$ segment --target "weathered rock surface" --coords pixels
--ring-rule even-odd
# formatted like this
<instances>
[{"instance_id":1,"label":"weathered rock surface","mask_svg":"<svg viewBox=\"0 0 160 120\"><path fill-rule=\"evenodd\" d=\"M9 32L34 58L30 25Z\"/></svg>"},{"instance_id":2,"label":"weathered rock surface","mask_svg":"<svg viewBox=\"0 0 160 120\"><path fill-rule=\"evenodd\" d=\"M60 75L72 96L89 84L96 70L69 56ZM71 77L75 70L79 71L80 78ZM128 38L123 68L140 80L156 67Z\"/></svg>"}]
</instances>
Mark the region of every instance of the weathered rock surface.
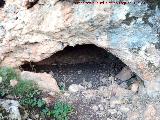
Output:
<instances>
[{"instance_id":1,"label":"weathered rock surface","mask_svg":"<svg viewBox=\"0 0 160 120\"><path fill-rule=\"evenodd\" d=\"M50 74L44 73L35 73L26 71L22 71L24 72L21 72L21 78L24 80L32 80L36 83L38 84L39 88L43 90L44 91L50 91L59 92L59 88L56 81Z\"/></svg>"},{"instance_id":2,"label":"weathered rock surface","mask_svg":"<svg viewBox=\"0 0 160 120\"><path fill-rule=\"evenodd\" d=\"M10 85L13 87L17 85L18 83L18 81L16 80L10 80Z\"/></svg>"},{"instance_id":3,"label":"weathered rock surface","mask_svg":"<svg viewBox=\"0 0 160 120\"><path fill-rule=\"evenodd\" d=\"M6 0L6 3L4 7L0 9L0 65L3 66L9 65L10 66L17 67L26 62L27 61L31 61L36 62L51 56L53 54L63 49L68 45L70 46L74 46L77 44L94 44L109 51L110 52L121 59L134 72L145 81L151 81L158 86L160 85L160 43L159 45L160 37L159 39L160 31L160 11L157 6L156 9L150 9L147 4L133 4L134 0L130 0L131 3L125 5L119 4L98 4L72 4L69 2L58 2L55 0L40 0L32 7L28 10L24 4L25 0ZM146 82L147 89L152 88L152 86ZM160 91L160 89L158 88L152 91Z\"/></svg>"},{"instance_id":4,"label":"weathered rock surface","mask_svg":"<svg viewBox=\"0 0 160 120\"><path fill-rule=\"evenodd\" d=\"M144 113L145 120L157 120L160 118L156 115L157 113L157 111L155 105L151 104L147 105L147 107Z\"/></svg>"},{"instance_id":5,"label":"weathered rock surface","mask_svg":"<svg viewBox=\"0 0 160 120\"><path fill-rule=\"evenodd\" d=\"M69 86L68 90L71 92L75 92L83 90L85 90L85 88L84 87L80 85L73 84Z\"/></svg>"},{"instance_id":6,"label":"weathered rock surface","mask_svg":"<svg viewBox=\"0 0 160 120\"><path fill-rule=\"evenodd\" d=\"M132 72L128 67L125 67L115 76L116 78L124 81L130 79L131 78L133 73Z\"/></svg>"},{"instance_id":7,"label":"weathered rock surface","mask_svg":"<svg viewBox=\"0 0 160 120\"><path fill-rule=\"evenodd\" d=\"M0 99L0 109L1 107L4 108L9 115L7 116L2 116L4 115L1 116L0 114L0 119L1 119L4 120L2 119L16 120L21 120L21 117L20 112L18 108L19 106L20 108L20 105L18 101L12 100L6 100ZM2 110L1 112L3 113ZM8 118L3 118L6 117Z\"/></svg>"},{"instance_id":8,"label":"weathered rock surface","mask_svg":"<svg viewBox=\"0 0 160 120\"><path fill-rule=\"evenodd\" d=\"M160 103L159 99L160 97L153 98L148 96L149 95L136 94L133 92L129 90L127 90L116 85L113 85L109 87L102 87L97 90L87 90L75 92L67 92L59 98L62 100L66 102L68 102L74 105L76 112L73 113L70 118L72 120L93 120L91 119L98 120L159 120L160 116L159 111L160 113Z\"/></svg>"},{"instance_id":9,"label":"weathered rock surface","mask_svg":"<svg viewBox=\"0 0 160 120\"><path fill-rule=\"evenodd\" d=\"M139 83L137 82L133 83L131 86L131 90L136 93L137 91L138 93Z\"/></svg>"}]
</instances>

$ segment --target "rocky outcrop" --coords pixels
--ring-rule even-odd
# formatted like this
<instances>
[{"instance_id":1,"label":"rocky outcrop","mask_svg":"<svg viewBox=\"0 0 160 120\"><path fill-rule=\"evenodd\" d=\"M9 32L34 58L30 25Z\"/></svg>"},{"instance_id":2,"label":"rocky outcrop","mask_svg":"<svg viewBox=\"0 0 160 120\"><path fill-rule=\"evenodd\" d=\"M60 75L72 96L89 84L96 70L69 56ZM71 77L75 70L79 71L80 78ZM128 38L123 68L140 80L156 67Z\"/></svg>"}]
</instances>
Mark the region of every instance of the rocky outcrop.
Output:
<instances>
[{"instance_id":1,"label":"rocky outcrop","mask_svg":"<svg viewBox=\"0 0 160 120\"><path fill-rule=\"evenodd\" d=\"M160 43L159 45L160 37L160 25L159 27L160 19L160 11L157 7L153 9L149 9L148 4L143 4L137 3L133 4L134 0L130 0L130 4L124 4L126 5L118 4L74 4L70 2L65 1L47 0L40 0L36 2L33 2L32 6L26 7L26 0L6 0L4 7L0 8L0 65L3 66L9 65L10 66L17 67L21 65L27 61L37 62L49 57L58 51L63 50L67 45L72 46L79 44L93 44L100 47L105 49L113 54L122 60L125 64L129 66L132 71L136 73L139 77L145 81L146 88L152 91L159 91L160 89L149 85L153 85L160 86ZM27 1L28 3L33 1ZM151 81L154 84L150 84Z\"/></svg>"}]
</instances>

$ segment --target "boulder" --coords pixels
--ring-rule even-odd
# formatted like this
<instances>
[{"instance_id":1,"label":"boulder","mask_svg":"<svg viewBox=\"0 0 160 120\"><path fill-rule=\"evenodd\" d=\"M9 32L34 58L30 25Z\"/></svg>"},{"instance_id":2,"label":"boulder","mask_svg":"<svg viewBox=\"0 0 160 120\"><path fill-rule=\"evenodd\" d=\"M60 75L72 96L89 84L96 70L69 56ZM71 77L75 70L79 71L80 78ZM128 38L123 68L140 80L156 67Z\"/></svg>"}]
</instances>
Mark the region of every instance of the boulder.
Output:
<instances>
[{"instance_id":1,"label":"boulder","mask_svg":"<svg viewBox=\"0 0 160 120\"><path fill-rule=\"evenodd\" d=\"M60 91L56 81L50 74L44 73L35 73L26 71L22 71L24 72L21 72L21 78L24 80L32 80L36 83L38 84L39 88L43 90L44 91L51 91L58 92Z\"/></svg>"}]
</instances>

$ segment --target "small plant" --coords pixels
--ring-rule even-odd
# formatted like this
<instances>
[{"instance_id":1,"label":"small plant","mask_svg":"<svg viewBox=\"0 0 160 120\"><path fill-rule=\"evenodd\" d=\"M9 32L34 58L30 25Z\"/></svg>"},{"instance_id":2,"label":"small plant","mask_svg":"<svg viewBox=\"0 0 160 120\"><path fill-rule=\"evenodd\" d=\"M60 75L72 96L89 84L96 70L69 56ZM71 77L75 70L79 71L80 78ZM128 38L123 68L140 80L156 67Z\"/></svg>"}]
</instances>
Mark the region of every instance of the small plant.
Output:
<instances>
[{"instance_id":1,"label":"small plant","mask_svg":"<svg viewBox=\"0 0 160 120\"><path fill-rule=\"evenodd\" d=\"M57 120L68 120L69 119L69 115L70 115L72 111L73 113L73 106L69 104L59 101L57 102L56 102L54 107L53 110L52 109L49 113L48 111L48 115L52 116Z\"/></svg>"},{"instance_id":2,"label":"small plant","mask_svg":"<svg viewBox=\"0 0 160 120\"><path fill-rule=\"evenodd\" d=\"M25 106L25 107L34 109L35 108L44 108L46 106L45 101L44 101L41 99L34 97L31 98L29 97L25 98L23 98L19 100L21 105Z\"/></svg>"},{"instance_id":3,"label":"small plant","mask_svg":"<svg viewBox=\"0 0 160 120\"><path fill-rule=\"evenodd\" d=\"M14 94L19 100L20 104L27 107L28 108L33 107L37 107L39 108L41 107L46 103L41 99L39 97L41 93L41 92L38 88L38 87L33 81L29 80L20 80L18 84L13 88L13 90L12 94Z\"/></svg>"},{"instance_id":4,"label":"small plant","mask_svg":"<svg viewBox=\"0 0 160 120\"><path fill-rule=\"evenodd\" d=\"M1 67L0 70L0 75L2 78L2 79L4 82L9 84L10 82L10 80L14 79L18 80L18 76L16 72L13 68L7 67Z\"/></svg>"},{"instance_id":5,"label":"small plant","mask_svg":"<svg viewBox=\"0 0 160 120\"><path fill-rule=\"evenodd\" d=\"M36 94L38 94L38 87L33 81L29 80L20 80L16 86L15 86L13 90L13 94L17 95L15 96L24 97L28 97L26 96L32 97Z\"/></svg>"},{"instance_id":6,"label":"small plant","mask_svg":"<svg viewBox=\"0 0 160 120\"><path fill-rule=\"evenodd\" d=\"M60 85L60 89L62 92L65 91L65 85L61 84L63 85Z\"/></svg>"},{"instance_id":7,"label":"small plant","mask_svg":"<svg viewBox=\"0 0 160 120\"><path fill-rule=\"evenodd\" d=\"M60 82L59 85L58 85L62 93L63 92L64 92L66 88L66 86L64 82Z\"/></svg>"},{"instance_id":8,"label":"small plant","mask_svg":"<svg viewBox=\"0 0 160 120\"><path fill-rule=\"evenodd\" d=\"M16 72L13 68L7 67L1 67L0 70L0 76L1 80L0 87L0 97L2 98L7 95L12 91L12 87L10 85L10 80L16 79L17 80L18 80L18 76Z\"/></svg>"}]
</instances>

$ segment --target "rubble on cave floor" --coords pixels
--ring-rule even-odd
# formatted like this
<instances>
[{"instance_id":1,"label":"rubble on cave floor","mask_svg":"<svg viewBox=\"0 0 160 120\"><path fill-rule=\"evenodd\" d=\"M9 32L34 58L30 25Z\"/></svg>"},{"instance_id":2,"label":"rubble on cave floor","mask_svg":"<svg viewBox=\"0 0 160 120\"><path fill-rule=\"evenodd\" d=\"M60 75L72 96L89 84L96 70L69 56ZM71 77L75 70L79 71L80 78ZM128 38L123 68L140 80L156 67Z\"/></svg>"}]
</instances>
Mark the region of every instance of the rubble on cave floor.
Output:
<instances>
[{"instance_id":1,"label":"rubble on cave floor","mask_svg":"<svg viewBox=\"0 0 160 120\"><path fill-rule=\"evenodd\" d=\"M74 92L65 92L59 99L66 101L69 103L73 104L75 108L75 111L70 117L71 120L159 120L160 116L160 97L152 98L144 94L138 93L138 94L126 89L122 88L116 84L115 84L108 87L100 87L96 90L84 90L82 89L78 91Z\"/></svg>"}]
</instances>

